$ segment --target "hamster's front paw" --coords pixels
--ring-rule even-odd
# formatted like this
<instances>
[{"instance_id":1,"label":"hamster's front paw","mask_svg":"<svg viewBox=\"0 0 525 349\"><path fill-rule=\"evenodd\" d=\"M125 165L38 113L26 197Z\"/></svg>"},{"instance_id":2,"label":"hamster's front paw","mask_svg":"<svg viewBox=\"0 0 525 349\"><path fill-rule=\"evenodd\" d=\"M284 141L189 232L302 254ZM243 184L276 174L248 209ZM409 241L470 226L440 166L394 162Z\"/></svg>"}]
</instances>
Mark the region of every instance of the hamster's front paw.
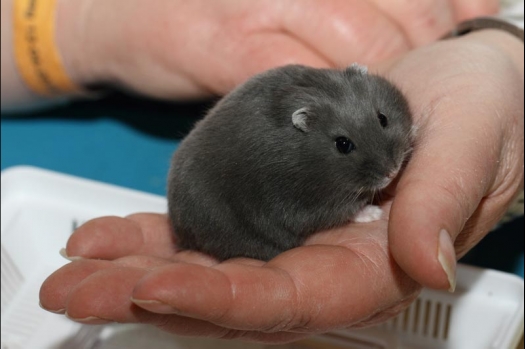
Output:
<instances>
[{"instance_id":1,"label":"hamster's front paw","mask_svg":"<svg viewBox=\"0 0 525 349\"><path fill-rule=\"evenodd\" d=\"M382 217L383 211L379 206L369 205L367 205L357 213L353 219L354 222L359 223L367 223L379 220Z\"/></svg>"}]
</instances>

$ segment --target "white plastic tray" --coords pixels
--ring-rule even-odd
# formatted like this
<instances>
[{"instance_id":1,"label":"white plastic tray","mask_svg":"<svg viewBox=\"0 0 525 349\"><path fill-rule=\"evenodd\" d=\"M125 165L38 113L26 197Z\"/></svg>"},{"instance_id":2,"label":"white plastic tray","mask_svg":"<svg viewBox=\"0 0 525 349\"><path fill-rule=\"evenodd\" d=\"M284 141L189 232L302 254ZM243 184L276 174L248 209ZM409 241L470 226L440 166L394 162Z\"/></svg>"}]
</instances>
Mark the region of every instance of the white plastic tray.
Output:
<instances>
[{"instance_id":1,"label":"white plastic tray","mask_svg":"<svg viewBox=\"0 0 525 349\"><path fill-rule=\"evenodd\" d=\"M165 198L31 167L15 167L1 172L1 310L2 349L59 349L226 348L265 348L265 345L175 337L147 326L133 325L89 326L73 323L64 317L46 312L38 306L38 291L43 280L52 272L67 262L58 253L74 229L84 221L102 215L125 215L139 211L166 212ZM458 268L458 286L455 294L424 289L418 300L405 312L393 320L377 328L357 331L339 331L281 348L413 349L417 348L444 349L514 349L523 333L524 303L524 285L522 279L510 274L464 266Z\"/></svg>"}]
</instances>

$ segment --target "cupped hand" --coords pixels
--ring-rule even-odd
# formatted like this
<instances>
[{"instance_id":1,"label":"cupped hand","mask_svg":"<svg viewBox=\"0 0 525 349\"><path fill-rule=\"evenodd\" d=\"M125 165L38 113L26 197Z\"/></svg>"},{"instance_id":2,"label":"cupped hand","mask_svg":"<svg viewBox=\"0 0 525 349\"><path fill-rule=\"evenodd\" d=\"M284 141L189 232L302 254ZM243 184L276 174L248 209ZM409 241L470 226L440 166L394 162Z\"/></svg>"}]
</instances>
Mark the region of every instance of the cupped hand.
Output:
<instances>
[{"instance_id":1,"label":"cupped hand","mask_svg":"<svg viewBox=\"0 0 525 349\"><path fill-rule=\"evenodd\" d=\"M61 1L57 28L69 28L57 31L57 40L67 67L75 80L83 84L98 83L109 83L147 95L165 98L194 98L214 94L222 95L253 75L269 68L294 63L320 67L343 67L355 62L370 64L398 56L413 47L432 42L452 29L461 19L497 13L499 0L420 0L416 1L396 0L392 1L374 0L219 0L212 1L154 0L149 1L129 0L98 1L93 0Z\"/></svg>"},{"instance_id":2,"label":"cupped hand","mask_svg":"<svg viewBox=\"0 0 525 349\"><path fill-rule=\"evenodd\" d=\"M417 129L417 139L412 158L385 202L383 219L372 223L354 224L313 235L304 246L286 252L267 263L240 258L219 263L199 253L178 251L166 215L138 214L127 218L107 217L88 222L74 233L67 244L67 255L85 258L66 265L48 278L42 286L40 296L42 306L50 311L65 313L74 320L89 323L103 323L108 321L149 323L172 333L271 342L283 342L334 329L372 325L396 315L416 297L422 285L442 289L453 287L456 259L474 246L500 218L523 184L523 47L520 41L503 32L483 31L460 39L441 42L412 51L401 59L377 69L402 88L411 104Z\"/></svg>"},{"instance_id":3,"label":"cupped hand","mask_svg":"<svg viewBox=\"0 0 525 349\"><path fill-rule=\"evenodd\" d=\"M182 335L234 338L268 342L286 342L334 328L372 324L385 319L401 310L417 296L420 287L400 271L388 252L385 220L367 224L358 224L313 236L303 247L285 252L268 263L249 259L234 259L220 263L200 253L176 251L174 238L165 215L137 214L127 218L107 217L88 222L73 235L67 245L68 254L87 258L68 264L50 276L41 288L41 303L44 308L57 313L67 312L67 317L83 323L98 324L114 321L124 323L148 323L170 332Z\"/></svg>"}]
</instances>

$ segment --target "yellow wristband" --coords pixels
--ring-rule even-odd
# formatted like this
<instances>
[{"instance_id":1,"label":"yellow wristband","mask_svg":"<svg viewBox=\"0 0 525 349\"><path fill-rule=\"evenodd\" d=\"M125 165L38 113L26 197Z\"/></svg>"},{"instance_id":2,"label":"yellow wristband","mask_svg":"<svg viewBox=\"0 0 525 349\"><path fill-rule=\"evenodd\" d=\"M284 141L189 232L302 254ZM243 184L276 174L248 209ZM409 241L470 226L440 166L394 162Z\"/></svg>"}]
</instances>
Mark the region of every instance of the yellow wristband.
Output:
<instances>
[{"instance_id":1,"label":"yellow wristband","mask_svg":"<svg viewBox=\"0 0 525 349\"><path fill-rule=\"evenodd\" d=\"M14 0L14 35L15 59L21 76L29 88L40 95L53 96L77 92L81 92L81 88L71 81L65 70L55 42L55 26L56 0Z\"/></svg>"}]
</instances>

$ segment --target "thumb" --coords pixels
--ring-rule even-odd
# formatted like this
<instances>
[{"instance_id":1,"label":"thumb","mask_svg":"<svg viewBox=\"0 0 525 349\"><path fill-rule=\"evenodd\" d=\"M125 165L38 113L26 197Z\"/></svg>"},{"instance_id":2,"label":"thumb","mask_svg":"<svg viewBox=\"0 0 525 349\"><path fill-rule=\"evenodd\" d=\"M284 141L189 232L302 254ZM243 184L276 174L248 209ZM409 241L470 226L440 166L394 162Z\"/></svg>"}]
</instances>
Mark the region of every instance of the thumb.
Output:
<instances>
[{"instance_id":1,"label":"thumb","mask_svg":"<svg viewBox=\"0 0 525 349\"><path fill-rule=\"evenodd\" d=\"M396 262L410 277L423 286L438 289L455 289L456 258L477 243L503 214L512 192L516 192L523 175L523 132L523 91L523 69L514 70L511 62L520 60L523 67L523 55L515 55L514 50L498 44L504 42L498 33L478 33L457 40L445 41L413 51L392 67L389 72L400 84L411 103L415 122L420 127L413 156L399 180L390 214L388 232L391 253ZM464 57L476 57L476 64L465 61Z\"/></svg>"},{"instance_id":2,"label":"thumb","mask_svg":"<svg viewBox=\"0 0 525 349\"><path fill-rule=\"evenodd\" d=\"M454 242L480 204L494 179L495 165L498 161L498 139L487 137L487 132L482 131L483 125L476 124L458 110L454 113L447 109L449 117L433 120L432 131L427 134L423 129L420 135L421 143L417 146L412 158L397 186L389 223L389 243L393 257L402 269L411 277L423 286L438 289L455 290L456 254Z\"/></svg>"}]
</instances>

